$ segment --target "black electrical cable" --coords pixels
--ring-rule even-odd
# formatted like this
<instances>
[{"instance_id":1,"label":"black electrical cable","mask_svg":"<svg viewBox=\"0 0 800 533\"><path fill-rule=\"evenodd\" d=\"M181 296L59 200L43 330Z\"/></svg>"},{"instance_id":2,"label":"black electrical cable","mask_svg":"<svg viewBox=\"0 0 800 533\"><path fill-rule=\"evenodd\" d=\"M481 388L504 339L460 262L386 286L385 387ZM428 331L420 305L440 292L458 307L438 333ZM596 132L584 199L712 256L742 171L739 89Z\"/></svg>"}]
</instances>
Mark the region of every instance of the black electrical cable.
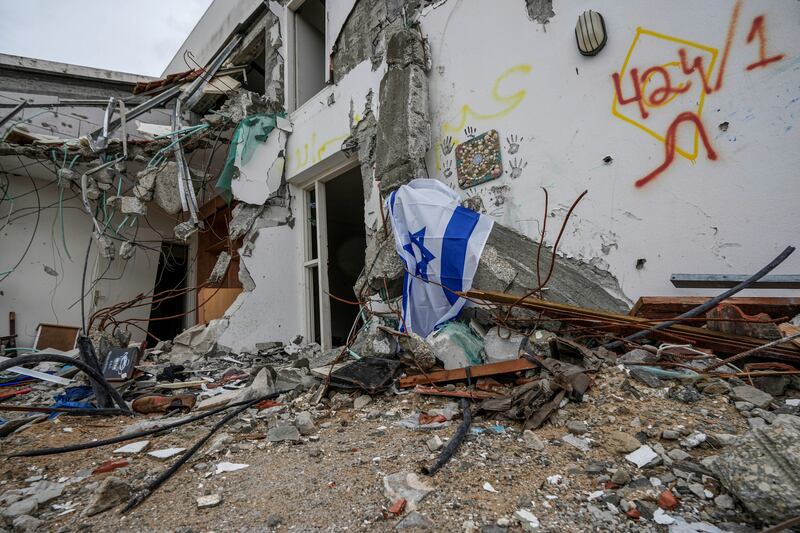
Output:
<instances>
[{"instance_id":1,"label":"black electrical cable","mask_svg":"<svg viewBox=\"0 0 800 533\"><path fill-rule=\"evenodd\" d=\"M219 407L189 418L181 420L155 428L127 434L102 440L98 440L61 447L48 448L25 450L8 455L7 457L33 457L59 454L84 450L136 439L169 430L212 416L226 410L243 405L250 402L239 402ZM289 391L279 391L264 398L271 399Z\"/></svg>"},{"instance_id":2,"label":"black electrical cable","mask_svg":"<svg viewBox=\"0 0 800 533\"><path fill-rule=\"evenodd\" d=\"M212 436L227 423L238 416L244 411L257 403L274 397L274 395L269 395L248 402L238 408L224 417L213 426L210 431L188 450L172 465L146 487L131 498L121 513L124 513L132 509L141 503L166 481L202 447L208 439Z\"/></svg>"},{"instance_id":3,"label":"black electrical cable","mask_svg":"<svg viewBox=\"0 0 800 533\"><path fill-rule=\"evenodd\" d=\"M36 221L29 241L17 263L6 273L0 278L0 283L2 282L15 271L24 260L34 241L38 228L41 217L41 208L36 212L37 214ZM36 191L37 204L41 207L41 199L33 177L28 172L28 175L32 185Z\"/></svg>"},{"instance_id":4,"label":"black electrical cable","mask_svg":"<svg viewBox=\"0 0 800 533\"><path fill-rule=\"evenodd\" d=\"M22 366L28 364L37 364L43 362L54 362L72 365L87 374L91 380L106 389L108 393L120 409L132 414L118 391L96 370L82 361L71 357L54 354L45 353L20 356L0 362L0 373L14 366Z\"/></svg>"},{"instance_id":5,"label":"black electrical cable","mask_svg":"<svg viewBox=\"0 0 800 533\"><path fill-rule=\"evenodd\" d=\"M87 271L89 255L93 239L94 226L92 226L86 250L81 280L81 313L82 333L87 334L86 328L85 305L85 292L86 271Z\"/></svg>"}]
</instances>

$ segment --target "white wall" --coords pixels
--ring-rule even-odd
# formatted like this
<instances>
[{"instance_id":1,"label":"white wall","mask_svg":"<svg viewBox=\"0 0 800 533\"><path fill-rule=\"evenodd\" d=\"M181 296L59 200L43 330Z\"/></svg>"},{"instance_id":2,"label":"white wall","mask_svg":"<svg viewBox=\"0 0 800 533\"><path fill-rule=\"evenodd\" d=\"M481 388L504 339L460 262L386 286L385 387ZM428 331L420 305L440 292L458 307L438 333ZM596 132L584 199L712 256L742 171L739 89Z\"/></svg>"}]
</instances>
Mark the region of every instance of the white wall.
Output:
<instances>
[{"instance_id":1,"label":"white wall","mask_svg":"<svg viewBox=\"0 0 800 533\"><path fill-rule=\"evenodd\" d=\"M797 245L800 225L797 213L800 134L796 116L800 108L800 42L796 35L798 15L797 2L743 3L720 90L704 95L701 117L717 160L709 160L701 143L693 161L678 154L670 167L643 187L635 183L664 162L665 143L611 113L614 90L611 74L621 69L639 27L662 35L642 34L634 49L627 69L666 65L673 84L692 82L689 92L654 110L642 121L635 103L617 107L619 112L663 136L674 118L684 111L696 110L703 86L698 74L682 75L678 66L678 48L687 47L690 60L702 53L707 66L714 53L718 57L710 77L715 81L725 44L734 3L726 1L695 2L684 0L666 3L630 1L554 2L555 15L545 27L528 19L523 0L497 0L489 10L483 1L448 1L423 15L420 26L430 42L433 63L429 76L435 145L427 157L431 174L449 183L462 195L480 195L493 218L537 238L543 209L543 186L551 193L547 243L552 244L569 205L586 188L589 192L571 219L560 249L564 253L590 261L616 275L629 299L649 294L697 293L675 290L668 281L671 273L753 273L790 244ZM444 157L440 146L449 135L455 143L464 141L467 126L481 133L495 128L501 136L505 173L501 179L463 191L457 186L453 152ZM595 57L580 56L573 31L579 14L589 8L604 15L609 44ZM746 67L758 60L758 39L746 42L755 17L764 14L767 57L784 53L783 59L749 71ZM692 124L684 124L679 131L678 146L692 150ZM774 273L800 273L799 252ZM653 75L646 94L664 85L660 75ZM622 96L630 97L633 85L626 70ZM516 153L511 154L511 135L519 139ZM634 268L638 258L647 259L643 269ZM520 177L511 176L513 166L520 167ZM614 159L610 165L602 161L608 154ZM718 126L727 121L727 132Z\"/></svg>"},{"instance_id":2,"label":"white wall","mask_svg":"<svg viewBox=\"0 0 800 533\"><path fill-rule=\"evenodd\" d=\"M10 270L23 254L36 225L36 209L39 204L44 207L30 248L23 261L0 285L0 335L8 332L8 312L15 311L17 319L18 346L31 347L39 322L76 326L81 324L80 304L81 278L91 224L74 192L65 189L63 209L66 247L72 258L67 257L61 235L61 218L58 207L59 187L52 181L35 180L39 191L39 203L28 177L10 176L9 196L16 199L0 203L0 273ZM157 273L160 237L142 222L136 239L155 249L151 251L138 249L134 257L126 263L117 257L104 276L111 279L99 282L85 300L87 317L94 309L130 299L138 294L152 289ZM104 271L107 263L97 256L97 246L93 243L87 271L87 290ZM164 215L159 215L154 208L149 217L150 222L162 233L169 235L174 224ZM144 306L123 317L148 318L150 306ZM144 340L144 332L131 328L134 340ZM45 272L45 265L59 273L55 277ZM133 229L122 229L121 234L132 234ZM119 224L122 220L118 214L114 223ZM147 327L146 319L141 325Z\"/></svg>"},{"instance_id":3,"label":"white wall","mask_svg":"<svg viewBox=\"0 0 800 533\"><path fill-rule=\"evenodd\" d=\"M233 32L238 24L243 22L264 2L260 0L217 0L212 2L200 20L165 69L163 76L196 68L191 62L188 66L184 60L184 52L188 50L192 53L194 58L201 66L205 66L214 56L219 49Z\"/></svg>"}]
</instances>

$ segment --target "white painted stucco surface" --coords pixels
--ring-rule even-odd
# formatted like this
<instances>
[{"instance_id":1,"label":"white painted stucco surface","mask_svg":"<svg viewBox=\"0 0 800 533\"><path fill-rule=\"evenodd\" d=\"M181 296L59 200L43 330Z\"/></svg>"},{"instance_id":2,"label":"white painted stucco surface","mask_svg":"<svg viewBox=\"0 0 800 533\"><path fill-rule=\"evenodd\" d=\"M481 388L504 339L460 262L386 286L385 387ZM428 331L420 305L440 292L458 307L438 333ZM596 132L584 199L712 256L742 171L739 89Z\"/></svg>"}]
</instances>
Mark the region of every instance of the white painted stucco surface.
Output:
<instances>
[{"instance_id":1,"label":"white painted stucco surface","mask_svg":"<svg viewBox=\"0 0 800 533\"><path fill-rule=\"evenodd\" d=\"M0 331L6 332L8 327L8 312L15 311L17 320L18 346L30 347L33 343L38 325L42 323L81 326L80 283L88 240L90 223L79 200L69 191L65 191L64 211L65 240L72 259L66 256L62 242L60 217L58 208L43 209L32 244L23 261L0 285ZM153 250L137 247L134 257L127 261L116 257L108 269L106 260L98 257L96 243L92 244L86 278L87 295L85 302L87 317L97 309L131 299L141 293L151 290L156 279L161 237L143 222L136 237ZM4 202L0 211L0 273L10 270L21 256L30 239L36 225L35 209L38 203L30 181L26 178L11 176L8 195L16 197L10 210L10 202ZM58 188L53 181L36 181L41 206L58 206ZM169 235L174 224L166 215L158 214L153 205L148 219L160 233ZM151 306L145 305L120 315L119 319L137 318L143 320L136 323L146 329ZM132 340L143 341L146 333L131 326ZM44 266L54 269L58 276L46 274ZM93 281L104 274L105 279L93 286ZM118 251L121 242L114 242ZM116 216L116 224L122 217Z\"/></svg>"},{"instance_id":2,"label":"white painted stucco surface","mask_svg":"<svg viewBox=\"0 0 800 533\"><path fill-rule=\"evenodd\" d=\"M677 290L669 282L670 273L753 273L790 244L798 245L800 218L797 214L800 133L797 118L800 107L800 42L797 38L797 2L743 3L720 90L705 95L701 118L718 159L710 161L701 142L694 162L678 155L668 169L641 188L634 183L664 162L664 143L611 113L614 90L611 74L621 70L638 28L718 49L718 59L711 76L715 81L734 5L726 1L656 3L632 1L554 2L555 15L545 27L529 20L522 0L498 0L488 10L484 1L447 1L423 15L421 25L433 53L429 84L435 147L427 154L430 174L454 186L463 195L480 195L491 216L537 240L543 211L543 186L550 192L547 243L552 245L569 205L585 188L589 191L571 219L559 250L610 270L619 280L625 294L633 300L643 295L696 294L697 290ZM467 126L479 133L496 128L502 140L504 175L500 179L463 191L457 186L453 152L444 158L440 146L447 136L463 143ZM574 28L578 15L588 8L604 15L609 44L595 57L582 57L576 48ZM689 46L663 37L639 40L628 65L643 71L652 66L678 62L678 48ZM693 108L689 98L668 103L641 122L663 136L676 114ZM745 42L756 17L763 14L767 56L783 54L783 59L749 71L746 67L759 59L758 40ZM697 73L686 77L674 63L668 67L674 84L692 80L694 91L703 86ZM800 273L800 254L795 254L773 273ZM692 124L686 123L679 128L678 143L691 146ZM622 84L624 97L630 97L633 87L626 71ZM635 118L636 103L617 108ZM510 154L511 135L519 139L517 152ZM655 75L647 92L664 85ZM522 167L516 180L510 176L513 166ZM635 267L638 258L647 259L642 270ZM700 52L688 47L690 61ZM760 291L769 295L788 294L784 291ZM609 165L602 161L608 154L614 159ZM686 94L697 99L701 91ZM727 132L718 126L727 121Z\"/></svg>"},{"instance_id":3,"label":"white painted stucco surface","mask_svg":"<svg viewBox=\"0 0 800 533\"><path fill-rule=\"evenodd\" d=\"M304 292L301 280L302 270L294 264L297 242L296 231L287 225L259 229L252 256L240 256L256 286L253 292L242 292L226 313L229 323L228 329L219 338L218 343L235 351L253 350L256 343L280 340L287 343L303 331L301 300L298 296Z\"/></svg>"}]
</instances>

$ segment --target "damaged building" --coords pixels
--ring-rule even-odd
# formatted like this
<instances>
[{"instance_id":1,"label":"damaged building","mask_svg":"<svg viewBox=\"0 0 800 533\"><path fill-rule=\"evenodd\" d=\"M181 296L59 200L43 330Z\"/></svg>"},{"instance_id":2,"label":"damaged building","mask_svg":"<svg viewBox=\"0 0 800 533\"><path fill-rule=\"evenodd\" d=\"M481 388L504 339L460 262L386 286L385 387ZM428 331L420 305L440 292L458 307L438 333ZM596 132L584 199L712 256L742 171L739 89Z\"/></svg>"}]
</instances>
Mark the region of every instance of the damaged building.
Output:
<instances>
[{"instance_id":1,"label":"damaged building","mask_svg":"<svg viewBox=\"0 0 800 533\"><path fill-rule=\"evenodd\" d=\"M577 404L590 384L586 374L617 364L646 365L666 353L678 368L697 357L777 350L786 381L774 398L800 391L800 345L781 342L800 331L800 256L791 254L800 234L796 214L799 131L797 124L800 42L796 37L797 3L683 2L678 3L437 0L214 0L159 78L0 54L0 333L6 358L49 349L86 356L79 339L88 338L100 361L129 346L182 368L214 360L214 384L230 382L221 365L269 354L305 362L308 373L255 372L236 378L261 393L301 388L318 403L334 384L359 382L360 393L387 390L406 364L412 371L390 386L402 389L466 380L472 388L472 374L436 381L436 373L506 363L509 372L549 371L551 380L504 396L464 393L485 412L510 414L531 435L571 400ZM730 457L695 472L715 495L749 484ZM775 524L798 514L800 477L791 478L780 512L756 513L754 524ZM652 457L631 464L655 467L647 434L644 429L618 448ZM334 359L365 366L356 377L311 372ZM238 391L197 399L204 409L259 398ZM736 311L714 305L682 316L731 286L737 289ZM432 320L414 310L433 306L429 292L434 271L445 311ZM471 222L462 249L454 244L457 215ZM532 508L512 519L530 532L539 527ZM633 348L639 331L658 341L649 352ZM584 432L575 428L565 444L583 450ZM800 429L790 424L774 438L788 443ZM572 366L582 372L552 368L557 353ZM684 378L673 370L638 380ZM681 315L681 330L657 323ZM386 378L362 387L365 376ZM749 279L777 255L767 272ZM742 369L719 365L732 376ZM445 254L462 254L446 265ZM435 383L418 377L432 371Z\"/></svg>"}]
</instances>

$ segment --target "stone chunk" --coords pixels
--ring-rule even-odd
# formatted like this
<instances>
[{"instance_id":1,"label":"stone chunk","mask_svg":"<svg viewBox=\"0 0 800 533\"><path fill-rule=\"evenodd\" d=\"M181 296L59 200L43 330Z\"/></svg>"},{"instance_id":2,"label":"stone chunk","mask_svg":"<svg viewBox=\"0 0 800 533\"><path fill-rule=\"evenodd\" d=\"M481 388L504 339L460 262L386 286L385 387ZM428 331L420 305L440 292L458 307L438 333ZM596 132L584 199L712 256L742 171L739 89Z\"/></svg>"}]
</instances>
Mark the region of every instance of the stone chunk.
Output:
<instances>
[{"instance_id":1,"label":"stone chunk","mask_svg":"<svg viewBox=\"0 0 800 533\"><path fill-rule=\"evenodd\" d=\"M23 515L14 519L12 524L15 532L25 533L34 532L40 529L44 522L37 518L27 515Z\"/></svg>"},{"instance_id":2,"label":"stone chunk","mask_svg":"<svg viewBox=\"0 0 800 533\"><path fill-rule=\"evenodd\" d=\"M84 516L92 516L105 511L115 506L125 502L130 498L131 494L130 486L126 482L119 478L114 476L110 476L103 480L96 490L88 506L84 512Z\"/></svg>"},{"instance_id":3,"label":"stone chunk","mask_svg":"<svg viewBox=\"0 0 800 533\"><path fill-rule=\"evenodd\" d=\"M300 440L300 432L294 425L281 425L271 428L268 432L267 438L271 442L283 442L287 441L292 442L296 442Z\"/></svg>"},{"instance_id":4,"label":"stone chunk","mask_svg":"<svg viewBox=\"0 0 800 533\"><path fill-rule=\"evenodd\" d=\"M197 498L197 507L201 509L214 507L218 505L222 502L222 496L219 494L213 494L209 495L203 496Z\"/></svg>"},{"instance_id":5,"label":"stone chunk","mask_svg":"<svg viewBox=\"0 0 800 533\"><path fill-rule=\"evenodd\" d=\"M766 408L773 400L772 396L754 387L747 385L732 387L731 394L734 399L740 401L748 402L759 408Z\"/></svg>"},{"instance_id":6,"label":"stone chunk","mask_svg":"<svg viewBox=\"0 0 800 533\"><path fill-rule=\"evenodd\" d=\"M12 521L17 517L34 513L38 507L38 503L34 497L29 497L29 498L15 502L2 511L2 516L7 520Z\"/></svg>"},{"instance_id":7,"label":"stone chunk","mask_svg":"<svg viewBox=\"0 0 800 533\"><path fill-rule=\"evenodd\" d=\"M633 436L627 433L616 431L611 431L605 435L603 443L606 448L615 453L622 454L630 453L638 449L642 444Z\"/></svg>"},{"instance_id":8,"label":"stone chunk","mask_svg":"<svg viewBox=\"0 0 800 533\"><path fill-rule=\"evenodd\" d=\"M305 436L314 434L316 430L311 413L307 411L303 411L296 414L295 425L301 435Z\"/></svg>"}]
</instances>

